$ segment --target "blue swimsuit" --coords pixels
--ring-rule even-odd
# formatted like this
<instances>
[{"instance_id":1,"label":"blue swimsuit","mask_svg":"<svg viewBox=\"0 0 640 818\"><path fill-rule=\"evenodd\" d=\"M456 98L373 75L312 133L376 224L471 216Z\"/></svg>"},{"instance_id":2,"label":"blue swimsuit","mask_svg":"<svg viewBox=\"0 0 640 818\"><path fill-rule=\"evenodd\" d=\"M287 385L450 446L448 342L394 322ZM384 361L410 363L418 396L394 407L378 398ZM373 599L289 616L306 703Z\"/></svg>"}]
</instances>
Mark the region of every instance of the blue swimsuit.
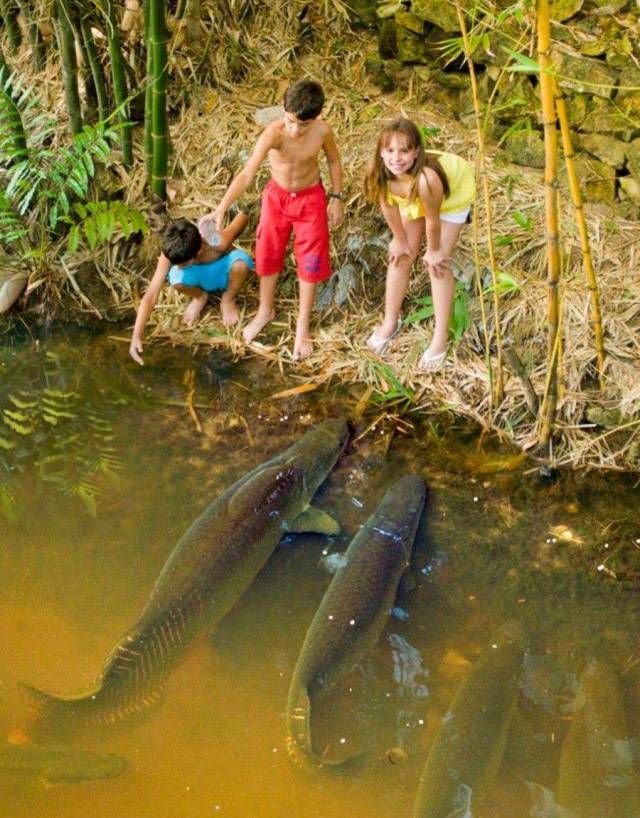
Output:
<instances>
[{"instance_id":1,"label":"blue swimsuit","mask_svg":"<svg viewBox=\"0 0 640 818\"><path fill-rule=\"evenodd\" d=\"M170 268L167 278L171 285L180 284L192 287L198 287L207 292L212 292L218 290L227 290L230 270L236 261L241 260L245 262L250 270L254 269L253 259L242 249L234 249L211 262L191 264L183 268L175 265Z\"/></svg>"}]
</instances>

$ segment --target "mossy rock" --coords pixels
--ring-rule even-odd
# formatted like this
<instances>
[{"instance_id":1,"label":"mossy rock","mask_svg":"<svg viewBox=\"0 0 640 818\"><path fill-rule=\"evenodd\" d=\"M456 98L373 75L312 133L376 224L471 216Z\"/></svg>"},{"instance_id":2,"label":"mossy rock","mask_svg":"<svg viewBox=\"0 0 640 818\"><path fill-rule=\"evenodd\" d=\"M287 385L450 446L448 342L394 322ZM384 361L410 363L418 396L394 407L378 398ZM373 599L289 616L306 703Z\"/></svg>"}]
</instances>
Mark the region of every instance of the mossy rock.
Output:
<instances>
[{"instance_id":1,"label":"mossy rock","mask_svg":"<svg viewBox=\"0 0 640 818\"><path fill-rule=\"evenodd\" d=\"M623 97L640 93L640 68L628 63L621 71L619 75L619 86L616 98L617 102Z\"/></svg>"},{"instance_id":2,"label":"mossy rock","mask_svg":"<svg viewBox=\"0 0 640 818\"><path fill-rule=\"evenodd\" d=\"M611 409L607 409L597 406L589 406L586 411L586 416L588 421L604 428L609 429L613 429L617 428L624 423L625 419L619 409L615 408Z\"/></svg>"},{"instance_id":3,"label":"mossy rock","mask_svg":"<svg viewBox=\"0 0 640 818\"><path fill-rule=\"evenodd\" d=\"M433 27L422 36L405 28L396 26L397 52L398 59L406 63L429 64L443 63L442 48L442 43L447 37L446 33L439 28Z\"/></svg>"},{"instance_id":4,"label":"mossy rock","mask_svg":"<svg viewBox=\"0 0 640 818\"><path fill-rule=\"evenodd\" d=\"M640 128L640 90L634 94L630 93L616 100L619 104L621 111L636 125L636 129Z\"/></svg>"},{"instance_id":5,"label":"mossy rock","mask_svg":"<svg viewBox=\"0 0 640 818\"><path fill-rule=\"evenodd\" d=\"M627 148L627 166L629 171L636 179L640 181L640 137L629 144Z\"/></svg>"},{"instance_id":6,"label":"mossy rock","mask_svg":"<svg viewBox=\"0 0 640 818\"><path fill-rule=\"evenodd\" d=\"M587 101L587 109L579 123L572 119L572 124L576 125L583 133L605 133L614 134L625 141L629 141L634 131L631 123L617 105L606 99L595 97Z\"/></svg>"},{"instance_id":7,"label":"mossy rock","mask_svg":"<svg viewBox=\"0 0 640 818\"><path fill-rule=\"evenodd\" d=\"M393 78L386 69L388 61L382 60L378 55L370 55L366 57L364 65L366 73L374 84L382 90L389 93L395 89L396 84Z\"/></svg>"},{"instance_id":8,"label":"mossy rock","mask_svg":"<svg viewBox=\"0 0 640 818\"><path fill-rule=\"evenodd\" d=\"M584 93L591 94L605 98L611 98L618 80L617 72L599 60L583 57L577 57L564 53L554 52L552 57L553 67L559 76L558 81L561 87Z\"/></svg>"},{"instance_id":9,"label":"mossy rock","mask_svg":"<svg viewBox=\"0 0 640 818\"><path fill-rule=\"evenodd\" d=\"M633 53L633 45L627 33L617 37L607 50L606 55L606 62L610 67L621 70L628 66L630 57Z\"/></svg>"},{"instance_id":10,"label":"mossy rock","mask_svg":"<svg viewBox=\"0 0 640 818\"><path fill-rule=\"evenodd\" d=\"M414 14L405 11L401 11L396 14L394 18L396 22L397 26L407 29L419 35L423 35L425 32L425 22Z\"/></svg>"},{"instance_id":11,"label":"mossy rock","mask_svg":"<svg viewBox=\"0 0 640 818\"><path fill-rule=\"evenodd\" d=\"M357 25L372 27L377 25L377 7L378 5L377 0L350 0L347 8L351 22Z\"/></svg>"},{"instance_id":12,"label":"mossy rock","mask_svg":"<svg viewBox=\"0 0 640 818\"><path fill-rule=\"evenodd\" d=\"M411 13L417 17L434 25L446 32L458 32L459 28L458 19L455 4L438 0L412 0L411 5Z\"/></svg>"},{"instance_id":13,"label":"mossy rock","mask_svg":"<svg viewBox=\"0 0 640 818\"><path fill-rule=\"evenodd\" d=\"M605 8L607 9L608 14L615 14L626 8L631 8L634 0L585 0L584 8L584 12L595 11Z\"/></svg>"},{"instance_id":14,"label":"mossy rock","mask_svg":"<svg viewBox=\"0 0 640 818\"><path fill-rule=\"evenodd\" d=\"M575 159L576 170L581 187L584 200L590 202L599 202L612 204L616 199L616 174L614 168L586 154L578 154ZM562 175L566 183L566 172L563 166Z\"/></svg>"},{"instance_id":15,"label":"mossy rock","mask_svg":"<svg viewBox=\"0 0 640 818\"><path fill-rule=\"evenodd\" d=\"M619 183L621 192L621 198L625 198L632 202L635 206L640 206L640 180L632 176L624 176L619 179Z\"/></svg>"},{"instance_id":16,"label":"mossy rock","mask_svg":"<svg viewBox=\"0 0 640 818\"><path fill-rule=\"evenodd\" d=\"M566 109L570 127L581 127L587 114L591 109L590 100L586 95L566 93L565 96Z\"/></svg>"},{"instance_id":17,"label":"mossy rock","mask_svg":"<svg viewBox=\"0 0 640 818\"><path fill-rule=\"evenodd\" d=\"M574 144L578 147L592 155L609 166L616 168L620 168L624 167L627 148L627 143L605 134L576 134L574 137Z\"/></svg>"},{"instance_id":18,"label":"mossy rock","mask_svg":"<svg viewBox=\"0 0 640 818\"><path fill-rule=\"evenodd\" d=\"M584 0L553 0L550 4L550 14L552 19L559 22L565 21L575 16L581 9L584 3Z\"/></svg>"},{"instance_id":19,"label":"mossy rock","mask_svg":"<svg viewBox=\"0 0 640 818\"><path fill-rule=\"evenodd\" d=\"M494 116L502 122L515 122L527 114L539 111L538 98L529 77L521 74L511 74L503 79L496 92L492 106Z\"/></svg>"},{"instance_id":20,"label":"mossy rock","mask_svg":"<svg viewBox=\"0 0 640 818\"><path fill-rule=\"evenodd\" d=\"M378 34L378 49L380 57L384 59L392 59L396 57L398 52L397 37L397 27L394 19L390 18L382 21L379 27Z\"/></svg>"},{"instance_id":21,"label":"mossy rock","mask_svg":"<svg viewBox=\"0 0 640 818\"><path fill-rule=\"evenodd\" d=\"M504 143L504 150L509 159L516 164L537 168L544 168L545 162L544 142L541 134L537 131L519 131L509 134Z\"/></svg>"}]
</instances>

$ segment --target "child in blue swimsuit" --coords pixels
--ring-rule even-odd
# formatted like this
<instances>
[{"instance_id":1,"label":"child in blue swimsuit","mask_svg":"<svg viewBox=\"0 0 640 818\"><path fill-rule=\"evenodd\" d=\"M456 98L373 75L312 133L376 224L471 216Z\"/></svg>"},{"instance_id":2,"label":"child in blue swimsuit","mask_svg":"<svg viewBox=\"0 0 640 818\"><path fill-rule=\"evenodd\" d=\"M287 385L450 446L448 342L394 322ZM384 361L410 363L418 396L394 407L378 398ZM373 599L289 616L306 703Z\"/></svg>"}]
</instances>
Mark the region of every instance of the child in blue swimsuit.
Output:
<instances>
[{"instance_id":1,"label":"child in blue swimsuit","mask_svg":"<svg viewBox=\"0 0 640 818\"><path fill-rule=\"evenodd\" d=\"M197 320L211 293L215 291L222 291L220 302L223 324L228 327L238 322L239 316L235 298L246 278L248 271L254 267L251 257L243 250L233 247L233 242L247 225L248 217L243 213L238 213L226 229L222 231L220 243L212 247L203 240L197 226L186 219L178 219L165 229L162 239L162 250L153 276L139 306L129 349L129 353L133 360L142 365L142 340L145 326L156 303L162 287L167 279L172 287L193 298L184 313L184 322L191 326Z\"/></svg>"}]
</instances>

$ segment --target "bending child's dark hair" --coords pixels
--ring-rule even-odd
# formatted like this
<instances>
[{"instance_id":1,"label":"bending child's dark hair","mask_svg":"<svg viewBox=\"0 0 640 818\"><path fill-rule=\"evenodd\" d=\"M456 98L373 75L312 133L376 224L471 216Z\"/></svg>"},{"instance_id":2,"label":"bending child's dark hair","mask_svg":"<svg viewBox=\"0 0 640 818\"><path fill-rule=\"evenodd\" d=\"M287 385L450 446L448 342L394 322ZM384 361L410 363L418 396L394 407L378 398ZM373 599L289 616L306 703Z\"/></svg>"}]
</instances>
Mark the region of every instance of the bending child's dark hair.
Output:
<instances>
[{"instance_id":1,"label":"bending child's dark hair","mask_svg":"<svg viewBox=\"0 0 640 818\"><path fill-rule=\"evenodd\" d=\"M442 184L445 199L449 194L450 188L446 174L435 154L431 154L425 150L421 134L418 128L412 121L405 118L399 118L386 125L381 132L376 147L374 156L365 178L365 194L368 200L376 204L380 202L381 197L386 196L388 183L395 177L386 167L381 157L381 152L388 144L391 137L398 134L405 138L408 147L417 151L415 162L409 172L413 179L409 195L412 200L418 196L418 184L424 168L429 168L437 174Z\"/></svg>"},{"instance_id":2,"label":"bending child's dark hair","mask_svg":"<svg viewBox=\"0 0 640 818\"><path fill-rule=\"evenodd\" d=\"M293 114L300 120L303 121L314 119L321 113L325 100L324 92L321 85L315 81L307 80L301 80L294 83L287 88L284 97L284 108L286 112Z\"/></svg>"},{"instance_id":3,"label":"bending child's dark hair","mask_svg":"<svg viewBox=\"0 0 640 818\"><path fill-rule=\"evenodd\" d=\"M194 258L198 253L202 245L202 238L197 226L187 219L179 218L165 228L162 237L162 251L172 264L181 264Z\"/></svg>"}]
</instances>

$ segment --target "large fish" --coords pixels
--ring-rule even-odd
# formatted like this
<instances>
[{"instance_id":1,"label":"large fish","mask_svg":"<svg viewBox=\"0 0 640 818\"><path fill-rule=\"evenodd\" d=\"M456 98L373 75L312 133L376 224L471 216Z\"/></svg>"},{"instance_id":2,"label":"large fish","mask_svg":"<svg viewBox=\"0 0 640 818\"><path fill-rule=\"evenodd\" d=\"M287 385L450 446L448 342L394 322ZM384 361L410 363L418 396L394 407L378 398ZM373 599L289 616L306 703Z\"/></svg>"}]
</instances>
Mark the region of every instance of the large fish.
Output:
<instances>
[{"instance_id":1,"label":"large fish","mask_svg":"<svg viewBox=\"0 0 640 818\"><path fill-rule=\"evenodd\" d=\"M640 800L638 796L638 782L634 770L632 743L628 734L621 686L616 674L600 661L591 660L581 676L577 702L580 707L574 715L569 731L563 742L559 768L558 801L568 814L586 818L640 818Z\"/></svg>"},{"instance_id":2,"label":"large fish","mask_svg":"<svg viewBox=\"0 0 640 818\"><path fill-rule=\"evenodd\" d=\"M392 485L375 511L351 542L324 596L308 630L294 670L288 696L287 713L289 750L296 761L306 767L317 768L340 765L353 759L330 760L318 754L313 745L310 722L312 700L332 687L340 676L353 668L378 640L393 606L401 577L408 567L415 535L426 498L426 489L423 481L415 476L405 476Z\"/></svg>"},{"instance_id":3,"label":"large fish","mask_svg":"<svg viewBox=\"0 0 640 818\"><path fill-rule=\"evenodd\" d=\"M309 508L310 500L335 464L348 439L348 427L344 421L327 420L308 432L293 446L243 477L230 487L199 516L177 544L162 570L139 620L112 652L94 690L87 695L63 699L29 687L37 705L31 735L39 735L39 727L46 734L73 731L82 725L109 724L140 711L158 699L161 686L198 634L215 626L235 604L264 565L284 533L294 530L329 529L334 524L321 512L313 513Z\"/></svg>"},{"instance_id":4,"label":"large fish","mask_svg":"<svg viewBox=\"0 0 640 818\"><path fill-rule=\"evenodd\" d=\"M415 818L449 818L455 816L475 815L477 803L483 798L495 778L501 763L510 722L517 703L520 671L524 656L525 639L522 627L515 621L504 625L458 689L435 738L422 774L414 812Z\"/></svg>"},{"instance_id":5,"label":"large fish","mask_svg":"<svg viewBox=\"0 0 640 818\"><path fill-rule=\"evenodd\" d=\"M47 786L117 777L126 769L127 763L125 759L115 755L61 746L15 745L6 745L0 748L0 774L4 771L23 773Z\"/></svg>"}]
</instances>

